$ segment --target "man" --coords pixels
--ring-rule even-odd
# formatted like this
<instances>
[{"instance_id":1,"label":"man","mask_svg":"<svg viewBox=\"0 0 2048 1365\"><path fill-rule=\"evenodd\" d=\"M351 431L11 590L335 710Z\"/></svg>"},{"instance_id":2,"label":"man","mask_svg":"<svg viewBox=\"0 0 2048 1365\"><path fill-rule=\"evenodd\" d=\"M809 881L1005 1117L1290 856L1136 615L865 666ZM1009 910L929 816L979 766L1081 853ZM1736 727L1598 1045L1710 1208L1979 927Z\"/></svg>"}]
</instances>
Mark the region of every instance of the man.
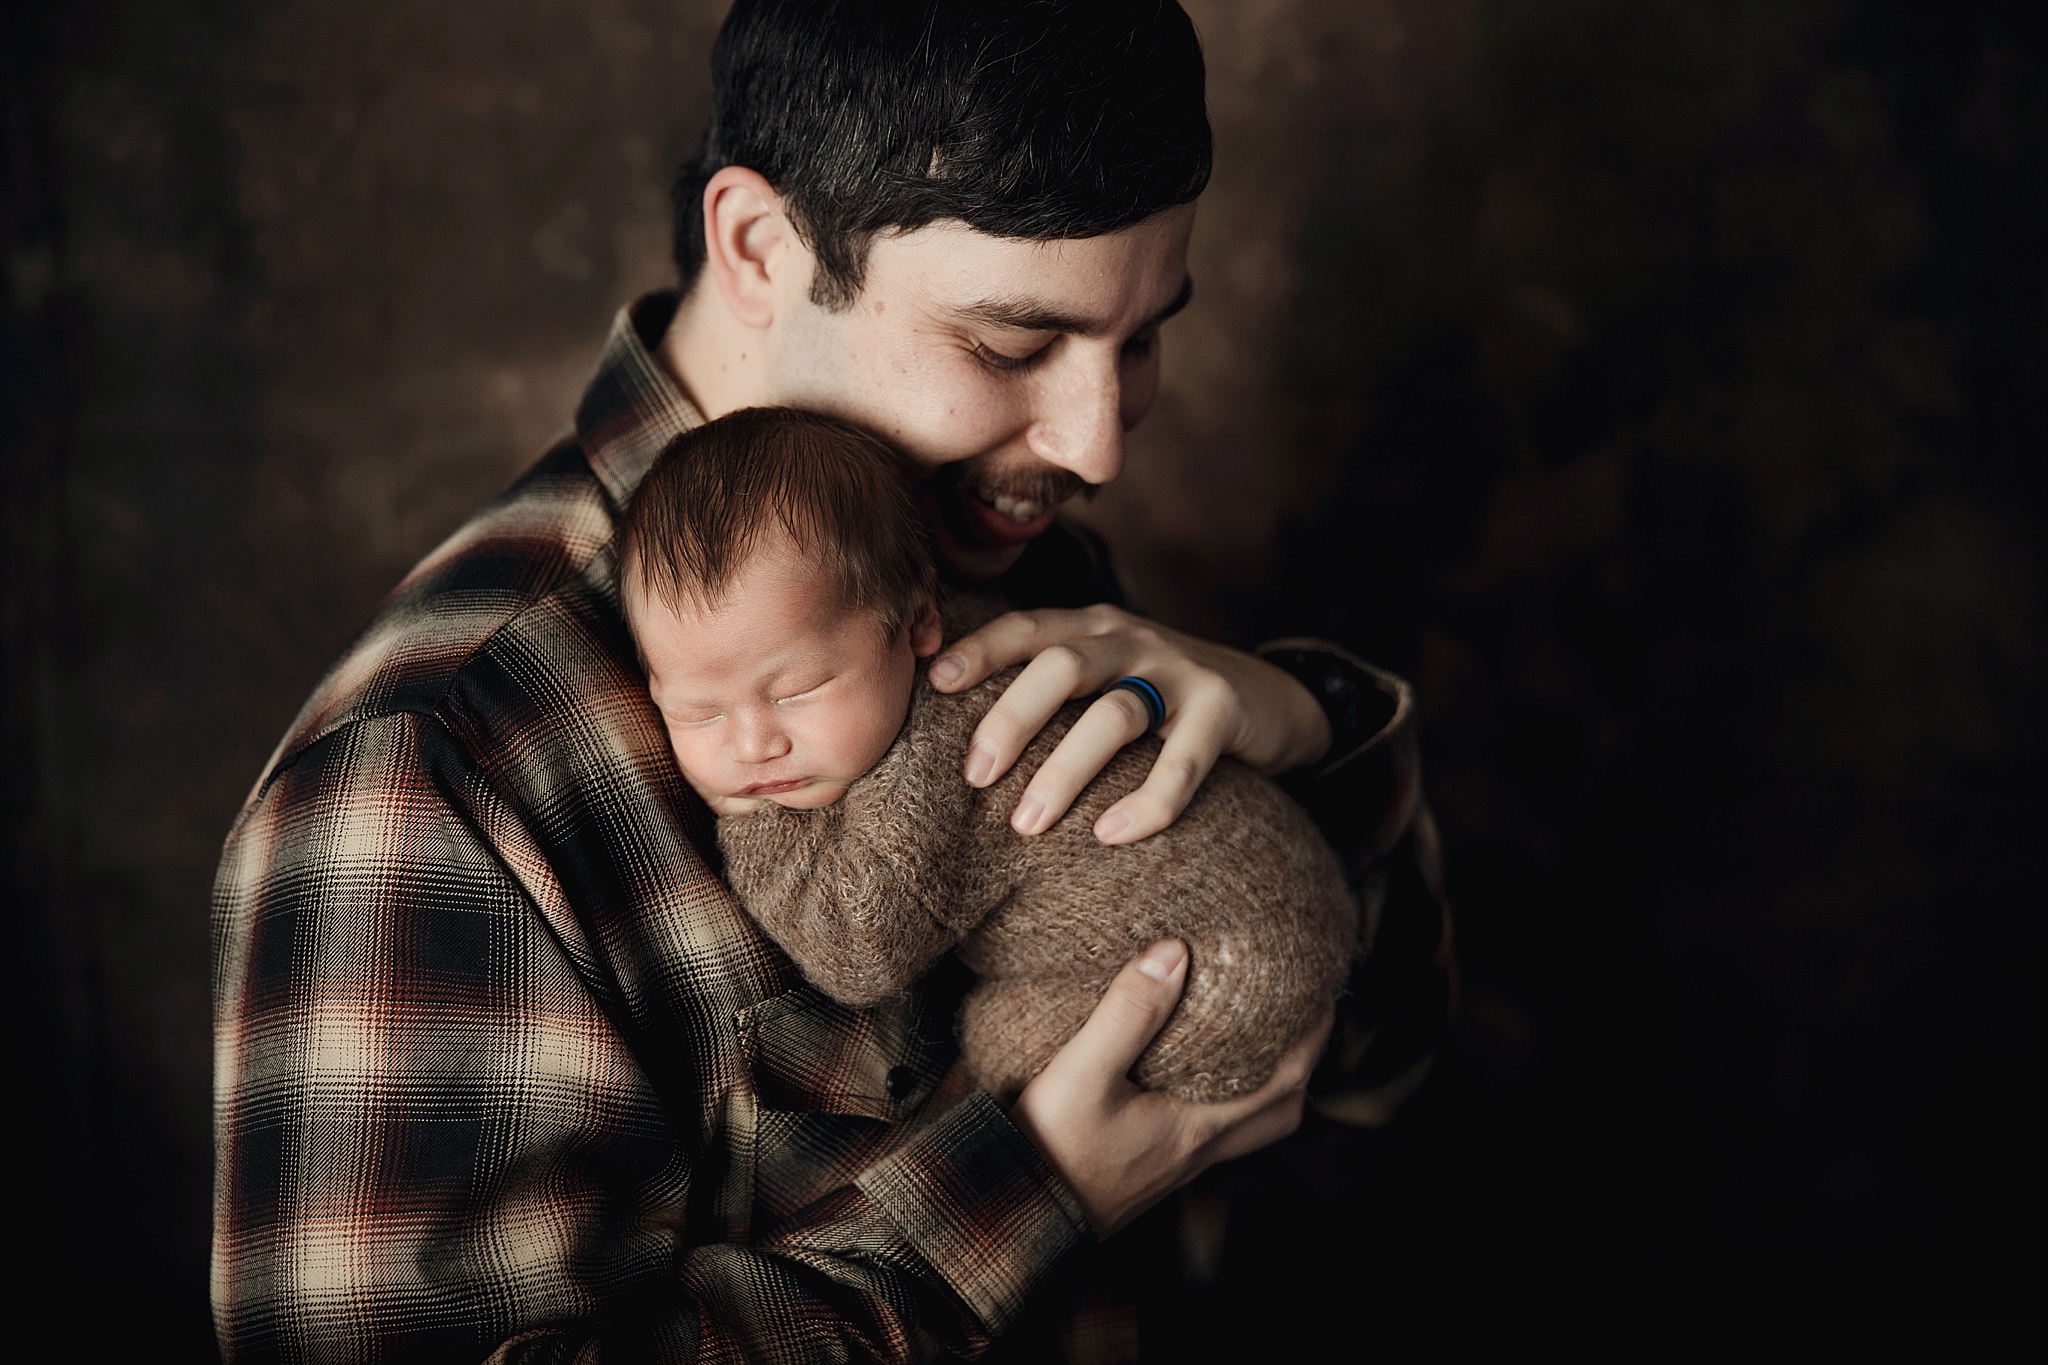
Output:
<instances>
[{"instance_id":1,"label":"man","mask_svg":"<svg viewBox=\"0 0 2048 1365\"><path fill-rule=\"evenodd\" d=\"M650 295L620 316L569 437L409 575L307 703L231 833L215 896L218 1135L214 1308L230 1359L901 1359L976 1354L1013 1325L1057 1269L1207 1166L1293 1131L1322 1038L1308 1037L1259 1095L1204 1108L1137 1091L1124 1074L1175 1004L1187 964L1180 944L1157 944L1120 974L1089 1023L1006 1113L951 1065L955 972L872 1011L839 1007L806 985L718 881L708 814L677 776L618 611L609 543L640 475L674 433L741 406L784 403L837 413L879 430L931 471L925 503L950 571L1038 609L1002 618L935 661L934 684L953 691L1030 660L962 758L966 781L993 782L1060 702L1136 674L1165 698L1164 752L1150 780L1096 823L1104 841L1139 839L1173 819L1221 753L1285 774L1348 857L1372 943L1316 1082L1319 1106L1368 1120L1419 1077L1443 1013L1446 927L1435 893L1433 838L1417 793L1406 688L1325 646L1285 641L1264 660L1174 634L1124 613L1095 542L1053 519L1067 496L1111 479L1156 387L1160 325L1187 300L1186 243L1210 163L1199 45L1172 1L739 0L714 49L715 120L676 192L680 294ZM1097 706L1032 780L1012 823L1035 834L1149 718L1118 692Z\"/></svg>"}]
</instances>

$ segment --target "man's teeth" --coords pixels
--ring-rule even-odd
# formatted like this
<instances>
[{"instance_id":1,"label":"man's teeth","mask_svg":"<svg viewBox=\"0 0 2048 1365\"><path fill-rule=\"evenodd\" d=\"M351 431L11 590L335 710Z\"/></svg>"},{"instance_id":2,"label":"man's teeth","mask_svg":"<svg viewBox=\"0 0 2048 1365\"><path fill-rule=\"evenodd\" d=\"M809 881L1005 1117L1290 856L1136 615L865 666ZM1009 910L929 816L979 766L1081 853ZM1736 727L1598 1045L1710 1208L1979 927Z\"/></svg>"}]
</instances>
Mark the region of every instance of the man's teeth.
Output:
<instances>
[{"instance_id":1,"label":"man's teeth","mask_svg":"<svg viewBox=\"0 0 2048 1365\"><path fill-rule=\"evenodd\" d=\"M1041 515L1045 508L1040 502L998 493L986 499L995 509L1020 524L1027 522Z\"/></svg>"}]
</instances>

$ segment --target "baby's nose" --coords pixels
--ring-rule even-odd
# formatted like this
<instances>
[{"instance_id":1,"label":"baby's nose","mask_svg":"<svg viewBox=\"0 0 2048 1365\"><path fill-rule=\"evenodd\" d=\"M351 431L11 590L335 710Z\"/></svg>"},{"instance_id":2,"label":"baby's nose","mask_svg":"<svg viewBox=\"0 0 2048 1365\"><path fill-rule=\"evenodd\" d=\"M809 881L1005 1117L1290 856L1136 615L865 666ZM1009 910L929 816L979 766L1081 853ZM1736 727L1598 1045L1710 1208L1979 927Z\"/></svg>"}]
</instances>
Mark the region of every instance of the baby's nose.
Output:
<instances>
[{"instance_id":1,"label":"baby's nose","mask_svg":"<svg viewBox=\"0 0 2048 1365\"><path fill-rule=\"evenodd\" d=\"M744 761L757 763L771 761L787 754L792 747L789 738L779 727L759 721L739 727L738 746L739 757Z\"/></svg>"}]
</instances>

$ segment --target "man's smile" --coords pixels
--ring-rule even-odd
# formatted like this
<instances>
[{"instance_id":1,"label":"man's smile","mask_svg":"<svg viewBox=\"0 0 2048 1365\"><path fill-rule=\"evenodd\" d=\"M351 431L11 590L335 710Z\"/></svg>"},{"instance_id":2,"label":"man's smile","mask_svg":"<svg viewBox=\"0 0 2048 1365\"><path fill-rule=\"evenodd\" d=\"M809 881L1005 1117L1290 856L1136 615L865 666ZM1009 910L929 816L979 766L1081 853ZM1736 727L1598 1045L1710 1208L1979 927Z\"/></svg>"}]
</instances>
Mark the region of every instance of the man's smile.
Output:
<instances>
[{"instance_id":1,"label":"man's smile","mask_svg":"<svg viewBox=\"0 0 2048 1365\"><path fill-rule=\"evenodd\" d=\"M949 531L964 544L1003 549L1021 546L1044 532L1051 524L1060 506L1090 486L1070 471L1049 467L1002 471L958 466L941 471L932 483L937 508Z\"/></svg>"},{"instance_id":2,"label":"man's smile","mask_svg":"<svg viewBox=\"0 0 2048 1365\"><path fill-rule=\"evenodd\" d=\"M1049 505L1030 499L1019 499L1007 494L995 494L993 500L959 487L947 501L955 504L960 519L966 521L964 540L992 547L1007 547L1028 543L1050 526L1058 504Z\"/></svg>"}]
</instances>

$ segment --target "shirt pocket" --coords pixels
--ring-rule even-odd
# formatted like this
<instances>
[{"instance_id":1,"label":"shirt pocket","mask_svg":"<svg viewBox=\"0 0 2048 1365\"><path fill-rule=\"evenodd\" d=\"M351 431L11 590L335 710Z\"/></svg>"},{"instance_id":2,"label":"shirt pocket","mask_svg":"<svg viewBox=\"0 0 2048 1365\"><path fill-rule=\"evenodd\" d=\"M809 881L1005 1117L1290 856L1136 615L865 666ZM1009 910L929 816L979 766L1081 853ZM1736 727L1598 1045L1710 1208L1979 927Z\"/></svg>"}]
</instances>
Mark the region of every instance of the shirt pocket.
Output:
<instances>
[{"instance_id":1,"label":"shirt pocket","mask_svg":"<svg viewBox=\"0 0 2048 1365\"><path fill-rule=\"evenodd\" d=\"M803 985L741 1011L735 1020L750 1062L757 1099L763 1109L809 1113L847 1115L897 1122L910 1118L929 1097L957 1054L952 1031L952 1012L943 992L913 991L871 1007L856 1008L840 1004L810 985Z\"/></svg>"}]
</instances>

